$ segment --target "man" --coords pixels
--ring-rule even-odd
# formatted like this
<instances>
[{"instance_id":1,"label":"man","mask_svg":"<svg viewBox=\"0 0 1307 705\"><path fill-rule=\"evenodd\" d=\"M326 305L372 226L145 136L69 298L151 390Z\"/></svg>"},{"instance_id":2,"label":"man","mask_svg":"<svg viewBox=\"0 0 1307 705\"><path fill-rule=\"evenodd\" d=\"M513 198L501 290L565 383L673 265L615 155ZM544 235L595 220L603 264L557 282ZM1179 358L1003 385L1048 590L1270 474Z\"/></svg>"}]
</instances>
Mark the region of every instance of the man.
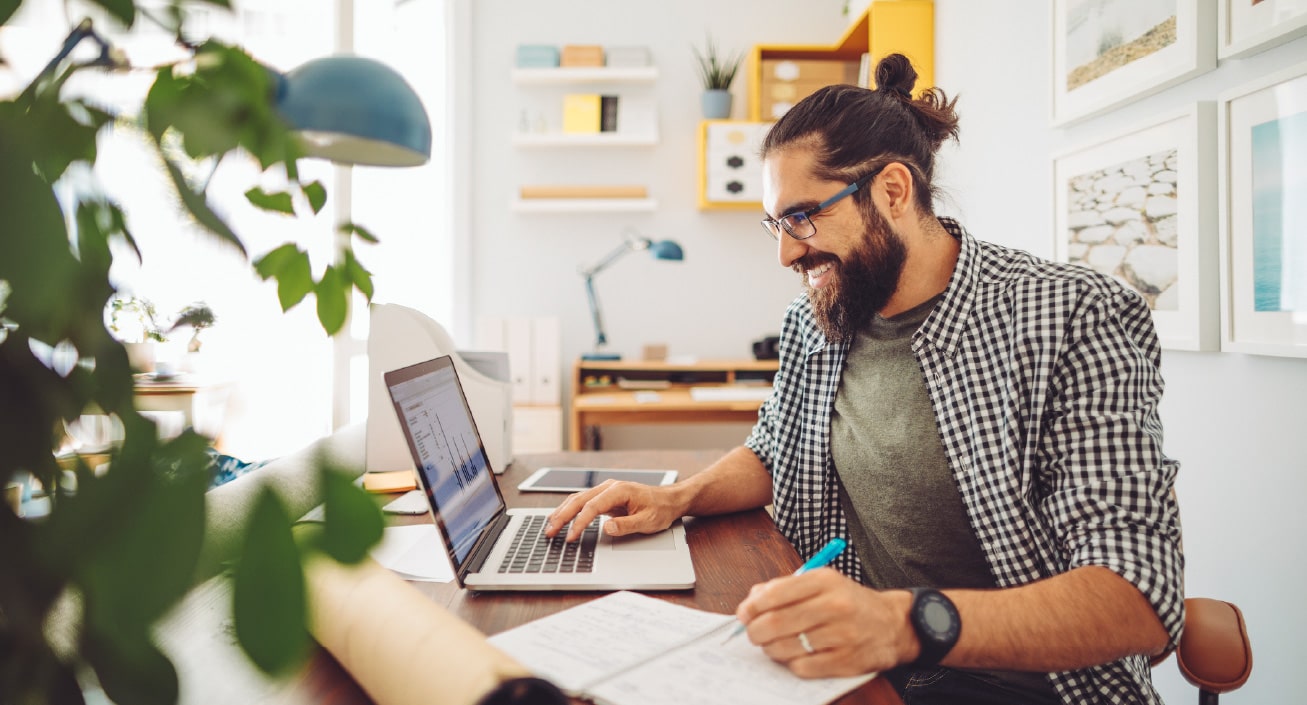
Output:
<instances>
[{"instance_id":1,"label":"man","mask_svg":"<svg viewBox=\"0 0 1307 705\"><path fill-rule=\"evenodd\" d=\"M1160 702L1150 682L1148 657L1176 645L1184 619L1179 517L1171 492L1177 466L1161 450L1159 346L1146 303L1108 277L975 240L957 222L932 215L934 155L944 140L958 135L954 105L938 89L910 98L916 75L906 58L894 54L878 64L875 91L843 85L823 89L791 109L772 129L763 145L765 226L778 241L780 262L804 275L806 291L786 311L775 388L747 442L701 473L664 489L617 483L573 495L554 512L549 534L576 516L575 528L604 512L610 534L656 531L682 516L721 513L774 504L777 526L806 558L834 537L846 537L852 546L829 568L756 585L737 612L753 642L802 677L885 672L908 703L1017 703Z\"/></svg>"}]
</instances>

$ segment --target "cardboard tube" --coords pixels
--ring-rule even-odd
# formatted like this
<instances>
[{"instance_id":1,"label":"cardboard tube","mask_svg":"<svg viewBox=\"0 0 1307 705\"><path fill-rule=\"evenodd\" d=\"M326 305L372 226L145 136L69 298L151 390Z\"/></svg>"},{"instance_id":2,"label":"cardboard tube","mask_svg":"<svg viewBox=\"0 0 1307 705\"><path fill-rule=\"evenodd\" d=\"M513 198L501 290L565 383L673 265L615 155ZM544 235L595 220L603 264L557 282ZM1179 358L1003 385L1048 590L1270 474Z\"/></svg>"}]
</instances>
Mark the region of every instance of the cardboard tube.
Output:
<instances>
[{"instance_id":1,"label":"cardboard tube","mask_svg":"<svg viewBox=\"0 0 1307 705\"><path fill-rule=\"evenodd\" d=\"M306 568L310 630L319 643L331 653L378 705L472 705L507 679L529 676L528 670L488 643L482 633L437 605L411 585L368 558L356 566L345 567L324 558L314 558Z\"/></svg>"}]
</instances>

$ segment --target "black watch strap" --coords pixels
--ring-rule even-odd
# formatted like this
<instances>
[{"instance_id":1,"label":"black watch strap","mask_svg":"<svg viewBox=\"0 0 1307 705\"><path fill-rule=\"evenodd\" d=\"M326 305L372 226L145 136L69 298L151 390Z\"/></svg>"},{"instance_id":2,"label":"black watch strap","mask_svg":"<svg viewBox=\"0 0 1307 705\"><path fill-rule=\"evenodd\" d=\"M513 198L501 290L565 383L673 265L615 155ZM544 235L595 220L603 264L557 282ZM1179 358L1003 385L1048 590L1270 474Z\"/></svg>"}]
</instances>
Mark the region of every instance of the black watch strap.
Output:
<instances>
[{"instance_id":1,"label":"black watch strap","mask_svg":"<svg viewBox=\"0 0 1307 705\"><path fill-rule=\"evenodd\" d=\"M910 665L915 668L924 668L936 666L955 645L960 635L961 625L960 617L956 608L948 597L936 590L928 588L915 588L910 591L913 597L909 617L920 644L920 652L918 658Z\"/></svg>"}]
</instances>

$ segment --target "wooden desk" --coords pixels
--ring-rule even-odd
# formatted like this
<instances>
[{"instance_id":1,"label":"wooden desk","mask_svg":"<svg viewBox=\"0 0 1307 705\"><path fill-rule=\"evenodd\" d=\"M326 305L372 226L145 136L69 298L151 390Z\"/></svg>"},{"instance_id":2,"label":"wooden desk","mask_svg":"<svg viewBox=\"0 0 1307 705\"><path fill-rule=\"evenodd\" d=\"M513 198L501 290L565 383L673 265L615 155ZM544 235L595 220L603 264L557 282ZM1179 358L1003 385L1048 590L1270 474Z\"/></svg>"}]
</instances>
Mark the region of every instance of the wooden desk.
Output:
<instances>
[{"instance_id":1,"label":"wooden desk","mask_svg":"<svg viewBox=\"0 0 1307 705\"><path fill-rule=\"evenodd\" d=\"M569 450L586 449L586 428L613 424L755 422L762 400L756 397L702 401L691 398L694 387L740 388L742 393L748 394L770 385L778 368L777 360L736 360L706 360L683 364L658 361L599 361L577 360L573 369Z\"/></svg>"},{"instance_id":2,"label":"wooden desk","mask_svg":"<svg viewBox=\"0 0 1307 705\"><path fill-rule=\"evenodd\" d=\"M723 613L733 612L753 584L793 572L801 562L790 544L780 535L766 511L757 510L724 516L688 519L684 522L697 576L695 590L646 593L682 605ZM596 598L600 592L474 593L458 588L455 583L412 583L428 597L489 636ZM535 470L546 465L678 469L684 478L702 469L722 455L719 451L616 451L544 454L520 456L498 480L509 506L554 506L564 495L551 493L519 493L515 486ZM313 702L351 705L372 702L325 649L317 648L306 667L270 695L266 686L259 701L267 703ZM843 705L902 705L887 681L877 678L837 701ZM430 522L430 517L392 517L395 524ZM221 697L204 702L222 703Z\"/></svg>"}]
</instances>

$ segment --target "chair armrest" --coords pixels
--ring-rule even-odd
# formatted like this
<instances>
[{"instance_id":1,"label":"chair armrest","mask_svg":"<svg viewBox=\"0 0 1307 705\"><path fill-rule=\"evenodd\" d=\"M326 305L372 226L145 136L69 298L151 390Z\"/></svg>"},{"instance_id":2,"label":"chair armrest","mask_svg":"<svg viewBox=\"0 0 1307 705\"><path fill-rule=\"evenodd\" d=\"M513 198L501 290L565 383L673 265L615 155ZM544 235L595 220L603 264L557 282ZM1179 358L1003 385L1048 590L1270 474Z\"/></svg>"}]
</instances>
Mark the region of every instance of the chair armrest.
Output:
<instances>
[{"instance_id":1,"label":"chair armrest","mask_svg":"<svg viewBox=\"0 0 1307 705\"><path fill-rule=\"evenodd\" d=\"M1180 670L1185 679L1202 690L1219 694L1238 689L1248 680L1252 666L1252 652L1243 616L1234 604L1207 598L1190 598L1185 600L1186 620L1177 655Z\"/></svg>"}]
</instances>

